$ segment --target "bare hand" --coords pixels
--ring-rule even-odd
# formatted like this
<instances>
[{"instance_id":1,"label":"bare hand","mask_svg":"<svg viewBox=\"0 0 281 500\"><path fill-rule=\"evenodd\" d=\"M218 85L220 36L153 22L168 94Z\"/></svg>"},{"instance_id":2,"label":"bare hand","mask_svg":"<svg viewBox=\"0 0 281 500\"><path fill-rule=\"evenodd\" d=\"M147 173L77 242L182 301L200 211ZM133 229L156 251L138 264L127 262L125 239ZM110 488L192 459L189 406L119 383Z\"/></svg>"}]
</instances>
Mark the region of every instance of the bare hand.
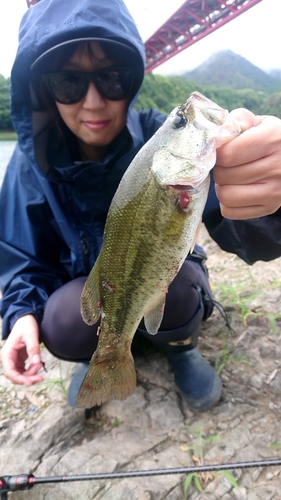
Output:
<instances>
[{"instance_id":1,"label":"bare hand","mask_svg":"<svg viewBox=\"0 0 281 500\"><path fill-rule=\"evenodd\" d=\"M236 109L230 113L242 126L243 134L217 149L217 163L214 169L214 175L216 186L216 192L220 203L222 215L227 218L234 219L243 219L259 217L274 213L281 205L281 120L272 116L257 116L245 109Z\"/></svg>"},{"instance_id":2,"label":"bare hand","mask_svg":"<svg viewBox=\"0 0 281 500\"><path fill-rule=\"evenodd\" d=\"M26 315L19 318L15 324L1 351L1 358L4 375L14 383L29 386L43 380L43 376L37 373L42 367L39 340L39 327L33 315ZM29 358L30 362L26 368L26 362Z\"/></svg>"}]
</instances>

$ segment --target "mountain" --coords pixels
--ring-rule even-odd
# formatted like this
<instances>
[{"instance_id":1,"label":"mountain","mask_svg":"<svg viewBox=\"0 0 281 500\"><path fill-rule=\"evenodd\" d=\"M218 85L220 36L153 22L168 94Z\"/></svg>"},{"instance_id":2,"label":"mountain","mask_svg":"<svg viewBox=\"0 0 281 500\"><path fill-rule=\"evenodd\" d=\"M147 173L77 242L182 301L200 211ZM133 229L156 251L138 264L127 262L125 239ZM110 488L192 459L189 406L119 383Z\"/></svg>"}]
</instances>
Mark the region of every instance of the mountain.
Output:
<instances>
[{"instance_id":1,"label":"mountain","mask_svg":"<svg viewBox=\"0 0 281 500\"><path fill-rule=\"evenodd\" d=\"M189 79L201 85L213 85L217 87L227 87L235 89L244 89L248 88L258 91L270 92L281 91L281 86L280 77L276 77L274 73L269 74L251 63L246 59L230 50L224 50L214 54L206 61L193 70L183 74Z\"/></svg>"},{"instance_id":2,"label":"mountain","mask_svg":"<svg viewBox=\"0 0 281 500\"><path fill-rule=\"evenodd\" d=\"M268 72L273 78L277 80L281 80L281 69L273 69Z\"/></svg>"}]
</instances>

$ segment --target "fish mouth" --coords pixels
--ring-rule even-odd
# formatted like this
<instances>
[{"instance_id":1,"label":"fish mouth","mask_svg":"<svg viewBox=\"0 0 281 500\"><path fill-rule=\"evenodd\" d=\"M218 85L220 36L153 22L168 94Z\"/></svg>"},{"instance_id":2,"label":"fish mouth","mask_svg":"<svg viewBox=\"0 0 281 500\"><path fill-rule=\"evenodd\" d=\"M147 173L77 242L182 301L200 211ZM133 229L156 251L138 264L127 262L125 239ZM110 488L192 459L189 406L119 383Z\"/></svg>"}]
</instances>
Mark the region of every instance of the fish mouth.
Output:
<instances>
[{"instance_id":1,"label":"fish mouth","mask_svg":"<svg viewBox=\"0 0 281 500\"><path fill-rule=\"evenodd\" d=\"M194 191L194 187L192 185L188 184L169 184L169 188L170 187L178 191Z\"/></svg>"},{"instance_id":2,"label":"fish mouth","mask_svg":"<svg viewBox=\"0 0 281 500\"><path fill-rule=\"evenodd\" d=\"M193 178L186 179L182 178L177 179L177 183L173 183L167 182L167 186L168 185L173 188L180 191L186 190L187 191L194 191L201 187L199 185L203 184L207 177L209 177L209 172L205 172Z\"/></svg>"}]
</instances>

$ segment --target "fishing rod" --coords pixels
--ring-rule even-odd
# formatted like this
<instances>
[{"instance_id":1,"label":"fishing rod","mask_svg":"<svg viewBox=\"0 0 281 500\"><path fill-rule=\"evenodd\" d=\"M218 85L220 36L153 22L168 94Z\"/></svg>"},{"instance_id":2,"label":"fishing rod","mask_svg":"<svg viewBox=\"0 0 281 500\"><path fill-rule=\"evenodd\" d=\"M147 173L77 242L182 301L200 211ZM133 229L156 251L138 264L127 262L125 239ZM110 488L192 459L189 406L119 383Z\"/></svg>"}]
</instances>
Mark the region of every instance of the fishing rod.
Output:
<instances>
[{"instance_id":1,"label":"fishing rod","mask_svg":"<svg viewBox=\"0 0 281 500\"><path fill-rule=\"evenodd\" d=\"M257 467L280 466L281 464L281 458L278 459L242 462L223 464L214 464L197 466L174 468L158 469L102 473L75 475L68 475L36 478L33 474L25 474L9 476L0 476L0 488L1 500L7 500L8 496L7 495L9 491L28 490L34 486L39 484L62 483L67 482L97 480L115 479L161 475L182 474L209 472L236 469L241 469Z\"/></svg>"}]
</instances>

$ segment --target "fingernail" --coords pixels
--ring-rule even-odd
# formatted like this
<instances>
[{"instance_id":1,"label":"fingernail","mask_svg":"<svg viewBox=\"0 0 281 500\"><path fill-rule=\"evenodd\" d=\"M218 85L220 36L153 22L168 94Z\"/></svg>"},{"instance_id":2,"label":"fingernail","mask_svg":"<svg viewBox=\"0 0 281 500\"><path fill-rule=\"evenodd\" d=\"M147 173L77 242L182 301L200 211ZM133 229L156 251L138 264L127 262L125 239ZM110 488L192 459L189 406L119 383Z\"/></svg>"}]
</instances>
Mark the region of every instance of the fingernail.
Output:
<instances>
[{"instance_id":1,"label":"fingernail","mask_svg":"<svg viewBox=\"0 0 281 500\"><path fill-rule=\"evenodd\" d=\"M35 364L41 363L40 355L38 354L36 354L32 356L32 363Z\"/></svg>"}]
</instances>

